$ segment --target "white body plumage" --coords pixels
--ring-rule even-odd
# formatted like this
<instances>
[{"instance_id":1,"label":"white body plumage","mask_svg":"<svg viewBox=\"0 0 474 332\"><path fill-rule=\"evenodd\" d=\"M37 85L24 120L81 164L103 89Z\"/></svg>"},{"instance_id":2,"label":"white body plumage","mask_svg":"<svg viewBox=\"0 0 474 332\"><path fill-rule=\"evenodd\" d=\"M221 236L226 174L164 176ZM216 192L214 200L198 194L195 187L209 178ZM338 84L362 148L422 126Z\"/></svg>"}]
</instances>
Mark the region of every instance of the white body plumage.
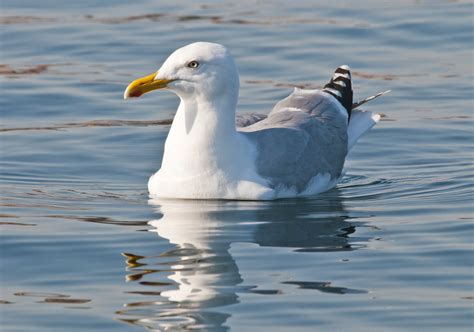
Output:
<instances>
[{"instance_id":1,"label":"white body plumage","mask_svg":"<svg viewBox=\"0 0 474 332\"><path fill-rule=\"evenodd\" d=\"M337 89L344 89L347 85L335 80L342 76L339 71L346 71L351 79L348 67L339 67L331 83L338 84L326 88L326 92L315 90L297 90L277 106L264 121L237 131L235 120L239 88L239 76L234 60L226 48L218 44L199 42L184 47L171 54L157 73L135 81L125 91L125 98L136 97L154 89L166 88L176 93L181 101L166 141L161 169L149 179L148 188L151 196L161 198L266 200L287 197L312 195L333 188L341 176L345 155L359 137L378 121L379 117L368 112L354 111L348 125L346 108L336 99L342 95ZM320 131L316 134L335 138L334 147L327 144L322 151L327 154L318 156L325 160L334 160L331 154L336 151L337 159L335 163L336 172L325 162L313 169L306 167L304 172L293 186L290 180L280 182L277 177L280 171L288 176L292 171L286 163L285 152L289 161L315 160L308 148L299 154L294 152L314 136L315 128ZM291 143L281 145L283 156L275 159L267 152L273 150L271 137L281 141L286 129ZM314 112L298 105L306 105L316 101L315 108L324 107ZM281 118L288 114L288 121L283 124ZM328 118L335 122L322 126ZM271 164L278 159L283 166ZM271 156L262 161L262 155Z\"/></svg>"}]
</instances>

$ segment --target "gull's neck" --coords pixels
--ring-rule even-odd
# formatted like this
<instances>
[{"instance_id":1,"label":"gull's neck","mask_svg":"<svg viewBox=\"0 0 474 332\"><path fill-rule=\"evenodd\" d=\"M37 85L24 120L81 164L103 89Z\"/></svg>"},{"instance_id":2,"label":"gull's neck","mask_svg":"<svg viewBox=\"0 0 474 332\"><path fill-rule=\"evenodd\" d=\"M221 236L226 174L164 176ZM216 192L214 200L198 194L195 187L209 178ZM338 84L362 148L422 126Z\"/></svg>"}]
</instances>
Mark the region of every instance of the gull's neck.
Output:
<instances>
[{"instance_id":1,"label":"gull's neck","mask_svg":"<svg viewBox=\"0 0 474 332\"><path fill-rule=\"evenodd\" d=\"M235 134L236 130L235 123L235 113L237 101L237 97L232 95L225 94L212 97L205 95L197 95L184 98L181 98L181 102L174 120L173 125L181 135L185 135L189 138L195 139L199 138L202 139L207 138L212 140L218 138L222 138L228 135Z\"/></svg>"},{"instance_id":2,"label":"gull's neck","mask_svg":"<svg viewBox=\"0 0 474 332\"><path fill-rule=\"evenodd\" d=\"M163 158L162 169L170 170L183 176L192 176L219 170L227 171L229 168L233 168L233 160L244 152L246 148L241 136L237 133L235 125L235 112L237 100L237 95L222 94L211 98L201 95L195 95L188 97L181 97L181 101L167 139Z\"/></svg>"}]
</instances>

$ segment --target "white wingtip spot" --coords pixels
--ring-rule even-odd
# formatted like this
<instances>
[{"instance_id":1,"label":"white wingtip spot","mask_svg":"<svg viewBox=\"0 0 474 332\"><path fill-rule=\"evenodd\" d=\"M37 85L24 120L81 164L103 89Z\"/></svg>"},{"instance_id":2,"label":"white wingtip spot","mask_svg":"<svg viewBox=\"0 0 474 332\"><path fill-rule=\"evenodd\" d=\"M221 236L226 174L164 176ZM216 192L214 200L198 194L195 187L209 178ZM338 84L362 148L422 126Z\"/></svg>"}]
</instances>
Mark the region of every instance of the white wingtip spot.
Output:
<instances>
[{"instance_id":1,"label":"white wingtip spot","mask_svg":"<svg viewBox=\"0 0 474 332\"><path fill-rule=\"evenodd\" d=\"M334 73L333 78L333 80L335 80L339 77L343 77L347 79L351 79L351 76L347 73Z\"/></svg>"},{"instance_id":2,"label":"white wingtip spot","mask_svg":"<svg viewBox=\"0 0 474 332\"><path fill-rule=\"evenodd\" d=\"M378 122L380 121L381 117L381 115L379 114L375 114L377 113L373 114L372 115L371 117L373 121L377 123Z\"/></svg>"},{"instance_id":3,"label":"white wingtip spot","mask_svg":"<svg viewBox=\"0 0 474 332\"><path fill-rule=\"evenodd\" d=\"M336 95L337 95L337 96L342 98L342 96L340 92L334 89L329 88L325 88L322 90Z\"/></svg>"}]
</instances>

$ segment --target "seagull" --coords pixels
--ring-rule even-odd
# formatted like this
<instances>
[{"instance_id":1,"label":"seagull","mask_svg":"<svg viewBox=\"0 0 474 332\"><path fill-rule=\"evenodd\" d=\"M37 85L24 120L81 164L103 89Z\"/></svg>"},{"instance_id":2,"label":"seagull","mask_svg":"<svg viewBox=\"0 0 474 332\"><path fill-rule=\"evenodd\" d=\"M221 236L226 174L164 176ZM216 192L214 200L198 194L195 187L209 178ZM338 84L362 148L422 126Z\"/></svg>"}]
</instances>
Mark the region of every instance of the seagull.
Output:
<instances>
[{"instance_id":1,"label":"seagull","mask_svg":"<svg viewBox=\"0 0 474 332\"><path fill-rule=\"evenodd\" d=\"M124 99L135 98L157 89L166 89L175 93L181 100L166 140L161 167L149 180L148 187L151 198L190 199L266 200L314 195L332 189L343 176L343 168L346 156L359 137L379 121L380 115L354 108L389 91L385 91L353 104L353 97L350 68L344 65L337 68L330 81L321 90L295 89L289 96L277 103L267 116L255 113L236 115L240 83L236 64L228 49L220 44L205 42L196 42L178 49L169 56L158 71L130 83L124 93Z\"/></svg>"}]
</instances>

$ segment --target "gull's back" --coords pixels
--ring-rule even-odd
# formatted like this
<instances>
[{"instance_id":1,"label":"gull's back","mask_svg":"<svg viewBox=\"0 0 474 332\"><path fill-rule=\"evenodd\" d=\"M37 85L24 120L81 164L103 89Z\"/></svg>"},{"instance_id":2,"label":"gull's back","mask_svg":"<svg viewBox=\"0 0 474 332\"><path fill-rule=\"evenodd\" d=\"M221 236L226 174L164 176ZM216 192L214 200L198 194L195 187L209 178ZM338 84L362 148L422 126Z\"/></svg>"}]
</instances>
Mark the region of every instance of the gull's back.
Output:
<instances>
[{"instance_id":1,"label":"gull's back","mask_svg":"<svg viewBox=\"0 0 474 332\"><path fill-rule=\"evenodd\" d=\"M318 90L304 90L296 89L292 94L277 104L271 112L268 117L249 126L238 129L256 146L256 166L258 174L269 181L273 188L293 188L299 193L305 191L312 179L319 175L329 179L337 181L341 174L347 152L348 141L347 130L348 115L343 106L332 96L325 92Z\"/></svg>"},{"instance_id":2,"label":"gull's back","mask_svg":"<svg viewBox=\"0 0 474 332\"><path fill-rule=\"evenodd\" d=\"M330 81L322 90L309 90L297 89L286 98L278 102L267 117L259 117L255 114L237 119L237 126L240 132L252 142L255 147L256 159L256 170L258 174L267 180L272 188L281 192L276 195L280 197L299 195L309 195L325 191L336 185L342 174L346 155L355 142L379 120L379 115L353 109L387 92L384 92L367 98L353 105L353 96L350 70L348 66L338 67Z\"/></svg>"}]
</instances>

